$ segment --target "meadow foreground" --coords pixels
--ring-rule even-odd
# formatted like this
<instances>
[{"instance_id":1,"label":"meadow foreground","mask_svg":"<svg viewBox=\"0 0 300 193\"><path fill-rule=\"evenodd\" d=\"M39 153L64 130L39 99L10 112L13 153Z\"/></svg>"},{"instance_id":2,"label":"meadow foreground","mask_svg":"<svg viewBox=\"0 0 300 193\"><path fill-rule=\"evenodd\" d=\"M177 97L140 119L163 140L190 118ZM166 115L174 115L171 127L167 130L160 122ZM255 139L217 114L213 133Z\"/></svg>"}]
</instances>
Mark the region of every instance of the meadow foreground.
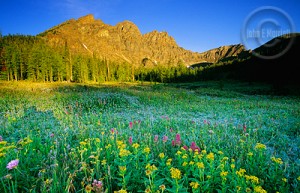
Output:
<instances>
[{"instance_id":1,"label":"meadow foreground","mask_svg":"<svg viewBox=\"0 0 300 193\"><path fill-rule=\"evenodd\" d=\"M60 83L24 83L0 82L0 192L110 192L251 192L278 192L283 193L300 192L300 101L298 97L262 95L253 95L228 90L225 84L222 88L202 86L192 89L164 85L114 84L97 85Z\"/></svg>"}]
</instances>

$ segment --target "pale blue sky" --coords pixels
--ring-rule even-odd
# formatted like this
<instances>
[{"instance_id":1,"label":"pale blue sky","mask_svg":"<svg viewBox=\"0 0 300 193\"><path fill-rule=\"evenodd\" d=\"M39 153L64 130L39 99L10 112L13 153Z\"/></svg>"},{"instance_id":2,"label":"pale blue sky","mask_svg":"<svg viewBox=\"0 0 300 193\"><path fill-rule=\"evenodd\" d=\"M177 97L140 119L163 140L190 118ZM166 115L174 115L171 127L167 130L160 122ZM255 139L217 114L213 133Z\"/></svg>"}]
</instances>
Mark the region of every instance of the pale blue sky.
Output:
<instances>
[{"instance_id":1,"label":"pale blue sky","mask_svg":"<svg viewBox=\"0 0 300 193\"><path fill-rule=\"evenodd\" d=\"M0 30L2 35L13 34L35 35L44 31L64 21L72 18L76 19L87 14L93 14L96 19L100 19L108 24L114 25L119 22L129 20L135 23L143 34L155 30L162 31L166 31L175 39L179 46L189 50L201 52L221 46L242 43L241 34L242 27L245 26L245 21L253 11L263 6L272 6L282 11L287 15L294 25L293 32L300 32L300 0L252 0L246 1L242 0L238 1L226 0L212 1L190 0L1 0L0 5ZM264 16L255 16L263 20ZM251 45L253 49L256 45Z\"/></svg>"}]
</instances>

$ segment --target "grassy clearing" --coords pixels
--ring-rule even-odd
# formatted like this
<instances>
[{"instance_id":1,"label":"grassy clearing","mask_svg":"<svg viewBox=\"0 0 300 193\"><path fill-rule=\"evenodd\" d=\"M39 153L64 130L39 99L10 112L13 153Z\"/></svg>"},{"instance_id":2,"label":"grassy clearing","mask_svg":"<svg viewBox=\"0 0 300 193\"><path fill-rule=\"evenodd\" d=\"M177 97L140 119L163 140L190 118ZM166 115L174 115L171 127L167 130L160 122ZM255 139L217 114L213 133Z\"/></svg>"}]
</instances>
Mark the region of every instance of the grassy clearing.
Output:
<instances>
[{"instance_id":1,"label":"grassy clearing","mask_svg":"<svg viewBox=\"0 0 300 193\"><path fill-rule=\"evenodd\" d=\"M44 84L40 83L16 83L0 82L0 181L0 192L175 192L300 192L300 141L299 137L300 117L300 99L296 97L261 95L252 95L266 88L265 85L250 88L243 85L212 83L162 85L117 83L102 85L87 85L63 83ZM9 161L19 160L9 165Z\"/></svg>"}]
</instances>

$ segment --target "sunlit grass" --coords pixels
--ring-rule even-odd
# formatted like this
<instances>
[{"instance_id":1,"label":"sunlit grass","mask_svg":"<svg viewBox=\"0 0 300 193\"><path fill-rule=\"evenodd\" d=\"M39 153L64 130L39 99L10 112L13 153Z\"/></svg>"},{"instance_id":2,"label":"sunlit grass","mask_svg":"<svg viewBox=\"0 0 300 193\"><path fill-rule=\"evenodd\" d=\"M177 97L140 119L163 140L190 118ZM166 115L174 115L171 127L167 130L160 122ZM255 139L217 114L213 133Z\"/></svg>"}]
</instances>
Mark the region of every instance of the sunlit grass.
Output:
<instances>
[{"instance_id":1,"label":"sunlit grass","mask_svg":"<svg viewBox=\"0 0 300 193\"><path fill-rule=\"evenodd\" d=\"M294 97L284 97L261 95L249 95L236 91L231 91L225 87L212 86L208 87L200 86L196 88L170 87L160 84L139 84L119 83L99 84L0 82L0 192L174 192L299 192L300 181L299 141L300 113L299 99Z\"/></svg>"}]
</instances>

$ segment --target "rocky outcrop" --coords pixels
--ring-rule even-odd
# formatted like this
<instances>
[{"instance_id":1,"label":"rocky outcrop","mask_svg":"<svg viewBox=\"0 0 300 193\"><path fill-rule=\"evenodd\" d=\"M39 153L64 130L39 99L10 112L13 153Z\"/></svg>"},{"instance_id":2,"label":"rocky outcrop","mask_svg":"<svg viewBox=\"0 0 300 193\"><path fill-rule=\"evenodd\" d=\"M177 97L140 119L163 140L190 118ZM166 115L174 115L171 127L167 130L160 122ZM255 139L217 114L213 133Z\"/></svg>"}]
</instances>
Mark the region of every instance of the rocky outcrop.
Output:
<instances>
[{"instance_id":1,"label":"rocky outcrop","mask_svg":"<svg viewBox=\"0 0 300 193\"><path fill-rule=\"evenodd\" d=\"M201 53L201 58L207 62L214 63L225 58L229 57L236 56L242 52L246 51L245 47L241 44L238 44L236 45L222 46L218 48L212 49L205 52Z\"/></svg>"},{"instance_id":2,"label":"rocky outcrop","mask_svg":"<svg viewBox=\"0 0 300 193\"><path fill-rule=\"evenodd\" d=\"M75 53L92 54L114 61L121 62L128 62L136 66L140 65L151 64L159 65L168 64L175 64L182 62L187 65L202 62L215 62L225 57L235 55L244 50L244 46L240 45L225 46L202 53L193 52L178 46L174 38L170 36L167 32L159 32L155 30L146 34L142 34L137 26L132 21L124 21L113 26L106 24L101 20L95 19L93 15L87 15L76 20L74 19L69 20L40 34L43 38L51 44L56 46L59 45L63 46L67 45L70 50Z\"/></svg>"}]
</instances>

